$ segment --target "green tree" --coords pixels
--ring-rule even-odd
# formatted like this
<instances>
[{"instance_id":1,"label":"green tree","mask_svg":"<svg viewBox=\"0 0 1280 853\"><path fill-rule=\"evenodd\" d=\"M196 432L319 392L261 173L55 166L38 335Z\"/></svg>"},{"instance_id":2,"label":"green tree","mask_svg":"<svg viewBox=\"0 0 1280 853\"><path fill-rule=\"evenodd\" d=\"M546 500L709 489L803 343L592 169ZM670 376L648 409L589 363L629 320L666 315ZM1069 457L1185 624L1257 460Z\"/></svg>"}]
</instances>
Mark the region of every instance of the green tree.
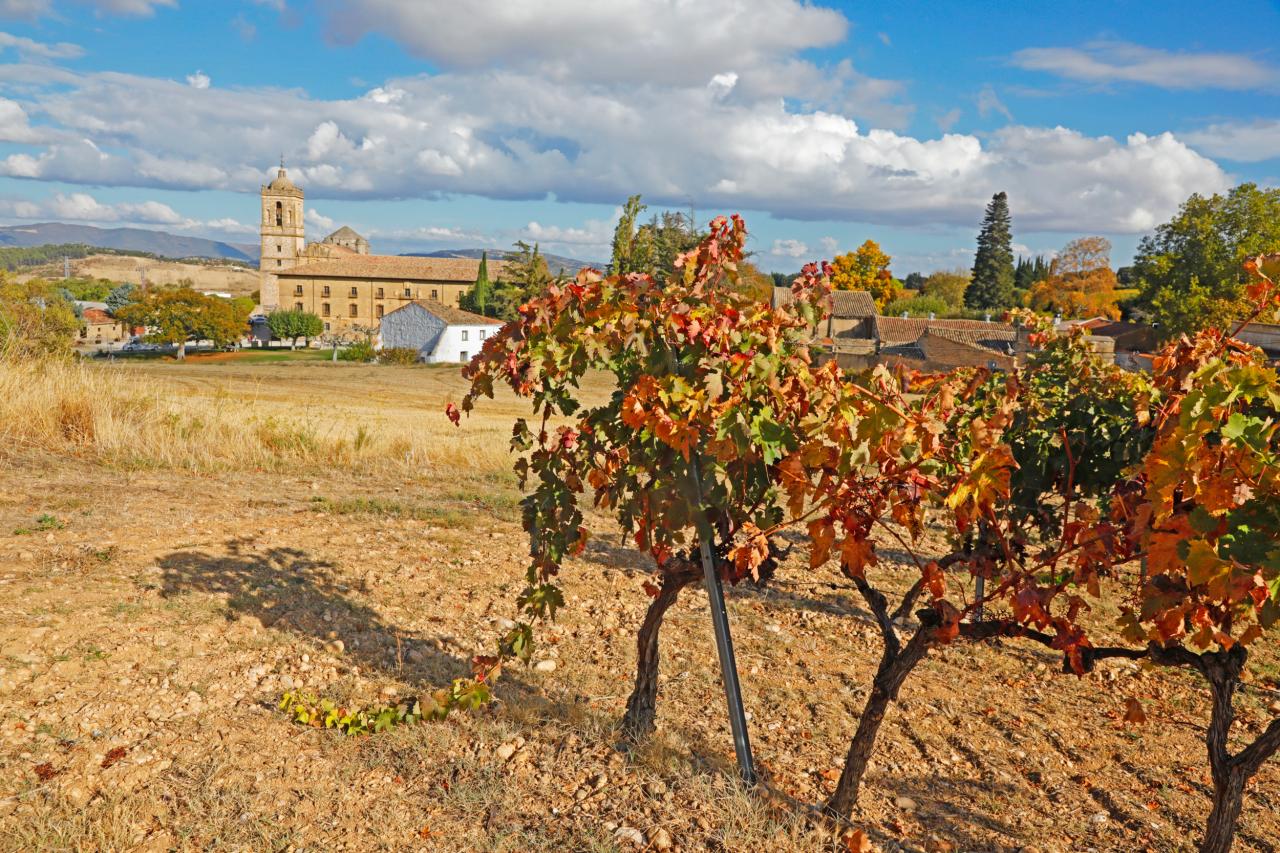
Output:
<instances>
[{"instance_id":1,"label":"green tree","mask_svg":"<svg viewBox=\"0 0 1280 853\"><path fill-rule=\"evenodd\" d=\"M289 341L291 350L296 349L297 340L302 337L309 342L311 338L319 337L323 332L323 321L315 313L293 309L271 311L267 316L267 324L275 338Z\"/></svg>"},{"instance_id":2,"label":"green tree","mask_svg":"<svg viewBox=\"0 0 1280 853\"><path fill-rule=\"evenodd\" d=\"M1225 195L1192 195L1182 206L1176 216L1140 242L1133 266L1132 285L1140 288L1138 307L1156 324L1166 338L1212 326L1225 327L1241 317L1244 309L1243 290L1247 279L1242 266L1246 258L1280 250L1280 189L1261 190L1253 183L1237 185Z\"/></svg>"},{"instance_id":3,"label":"green tree","mask_svg":"<svg viewBox=\"0 0 1280 853\"><path fill-rule=\"evenodd\" d=\"M970 273L965 269L939 271L935 272L923 280L920 290L922 296L937 298L946 304L949 311L957 310L965 306L965 293L970 283Z\"/></svg>"},{"instance_id":4,"label":"green tree","mask_svg":"<svg viewBox=\"0 0 1280 853\"><path fill-rule=\"evenodd\" d=\"M629 198L625 204L615 231L610 272L614 274L640 273L651 275L663 281L673 273L675 259L698 245L702 235L695 225L693 215L672 211L663 211L654 215L648 222L637 225L638 217L646 208L638 194Z\"/></svg>"},{"instance_id":5,"label":"green tree","mask_svg":"<svg viewBox=\"0 0 1280 853\"><path fill-rule=\"evenodd\" d=\"M612 247L612 256L609 268L610 274L624 274L635 271L632 267L634 260L633 252L637 234L637 218L648 207L641 202L641 196L637 194L629 197L625 203L615 230Z\"/></svg>"},{"instance_id":6,"label":"green tree","mask_svg":"<svg viewBox=\"0 0 1280 853\"><path fill-rule=\"evenodd\" d=\"M139 300L125 305L116 312L117 318L128 325L147 327L147 340L177 346L176 359L185 359L186 343L191 340L209 340L217 347L239 340L246 330L247 313L239 309L229 300L214 296L207 296L185 287L150 292Z\"/></svg>"},{"instance_id":7,"label":"green tree","mask_svg":"<svg viewBox=\"0 0 1280 853\"><path fill-rule=\"evenodd\" d=\"M138 291L137 287L131 283L124 283L117 286L109 292L105 299L108 308L113 314L125 305L132 301Z\"/></svg>"},{"instance_id":8,"label":"green tree","mask_svg":"<svg viewBox=\"0 0 1280 853\"><path fill-rule=\"evenodd\" d=\"M907 275L903 281L904 289L920 291L926 279L924 275L918 272L912 272Z\"/></svg>"},{"instance_id":9,"label":"green tree","mask_svg":"<svg viewBox=\"0 0 1280 853\"><path fill-rule=\"evenodd\" d=\"M977 242L977 249L969 287L965 294L965 306L974 309L1001 309L1013 306L1014 272L1010 216L1006 192L996 193L987 207L982 227Z\"/></svg>"},{"instance_id":10,"label":"green tree","mask_svg":"<svg viewBox=\"0 0 1280 853\"><path fill-rule=\"evenodd\" d=\"M495 289L488 275L487 252L483 252L476 281L472 288L460 297L460 308L485 316L497 316L490 312L494 309Z\"/></svg>"},{"instance_id":11,"label":"green tree","mask_svg":"<svg viewBox=\"0 0 1280 853\"><path fill-rule=\"evenodd\" d=\"M946 316L956 311L956 306L936 296L922 295L914 298L903 298L897 299L883 306L882 311L883 315L893 317L905 314L911 317Z\"/></svg>"},{"instance_id":12,"label":"green tree","mask_svg":"<svg viewBox=\"0 0 1280 853\"><path fill-rule=\"evenodd\" d=\"M38 278L19 284L0 272L0 357L11 359L27 359L40 357L69 355L81 324L70 303L58 293L58 289Z\"/></svg>"}]
</instances>

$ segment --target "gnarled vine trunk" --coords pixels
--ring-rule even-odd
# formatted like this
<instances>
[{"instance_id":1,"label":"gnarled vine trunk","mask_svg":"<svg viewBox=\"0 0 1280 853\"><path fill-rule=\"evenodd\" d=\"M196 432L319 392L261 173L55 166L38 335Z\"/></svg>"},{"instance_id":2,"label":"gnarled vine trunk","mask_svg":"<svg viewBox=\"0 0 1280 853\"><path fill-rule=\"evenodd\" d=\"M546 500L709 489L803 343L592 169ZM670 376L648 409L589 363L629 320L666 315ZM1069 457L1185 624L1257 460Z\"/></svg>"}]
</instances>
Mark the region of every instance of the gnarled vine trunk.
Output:
<instances>
[{"instance_id":1,"label":"gnarled vine trunk","mask_svg":"<svg viewBox=\"0 0 1280 853\"><path fill-rule=\"evenodd\" d=\"M1233 846L1242 809L1245 785L1268 759L1280 749L1280 719L1274 720L1262 734L1240 752L1231 755L1228 741L1234 718L1233 699L1248 657L1247 648L1238 644L1226 651L1194 653L1180 646L1162 647L1151 645L1149 655L1153 661L1166 666L1187 666L1199 671L1209 684L1212 696L1211 720L1206 733L1206 743L1214 788L1211 810L1200 849L1201 853L1229 853Z\"/></svg>"},{"instance_id":2,"label":"gnarled vine trunk","mask_svg":"<svg viewBox=\"0 0 1280 853\"><path fill-rule=\"evenodd\" d=\"M848 817L857 803L861 783L873 751L878 733L890 706L896 699L902 684L910 673L925 656L936 640L936 626L922 623L905 647L899 648L896 641L886 642L869 697L850 745L843 770L835 791L826 806L827 810L840 816Z\"/></svg>"},{"instance_id":3,"label":"gnarled vine trunk","mask_svg":"<svg viewBox=\"0 0 1280 853\"><path fill-rule=\"evenodd\" d=\"M654 732L659 668L659 631L666 612L676 601L681 590L695 580L697 576L690 574L667 574L662 576L659 593L650 604L637 637L637 664L635 684L622 722L624 732L632 741L641 739Z\"/></svg>"}]
</instances>

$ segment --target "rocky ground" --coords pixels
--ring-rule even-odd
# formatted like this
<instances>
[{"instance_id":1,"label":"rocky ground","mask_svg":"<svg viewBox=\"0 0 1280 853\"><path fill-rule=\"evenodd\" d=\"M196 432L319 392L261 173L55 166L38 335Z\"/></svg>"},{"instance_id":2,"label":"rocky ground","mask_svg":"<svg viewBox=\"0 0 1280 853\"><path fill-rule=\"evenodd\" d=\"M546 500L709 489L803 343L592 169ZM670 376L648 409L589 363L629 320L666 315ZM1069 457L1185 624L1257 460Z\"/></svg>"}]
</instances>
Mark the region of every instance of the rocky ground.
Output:
<instances>
[{"instance_id":1,"label":"rocky ground","mask_svg":"<svg viewBox=\"0 0 1280 853\"><path fill-rule=\"evenodd\" d=\"M471 655L488 650L513 612L525 546L509 481L450 470L376 481L338 472L290 477L127 472L43 457L12 464L0 476L0 850L793 850L844 849L840 840L781 795L815 803L831 791L878 657L879 639L850 588L835 572L809 572L798 553L769 591L733 590L730 608L757 759L780 794L746 794L737 788L705 596L687 592L667 618L657 736L638 751L623 751L616 728L633 676L634 634L645 608L643 563L604 534L564 576L569 605L542 637L535 667L505 673L491 708L359 739L295 725L275 706L284 689L301 688L342 702L373 704L423 691L467 672ZM1189 850L1207 813L1209 782L1202 744L1206 694L1190 676L1110 661L1085 680L1062 675L1044 650L1008 643L980 648L957 646L932 655L907 685L887 722L856 822L880 851ZM1247 800L1240 850L1275 850L1280 823L1280 762L1261 773ZM1244 725L1256 732L1270 717L1276 668L1263 659L1241 704ZM1135 726L1121 721L1129 696L1143 701L1149 722Z\"/></svg>"}]
</instances>

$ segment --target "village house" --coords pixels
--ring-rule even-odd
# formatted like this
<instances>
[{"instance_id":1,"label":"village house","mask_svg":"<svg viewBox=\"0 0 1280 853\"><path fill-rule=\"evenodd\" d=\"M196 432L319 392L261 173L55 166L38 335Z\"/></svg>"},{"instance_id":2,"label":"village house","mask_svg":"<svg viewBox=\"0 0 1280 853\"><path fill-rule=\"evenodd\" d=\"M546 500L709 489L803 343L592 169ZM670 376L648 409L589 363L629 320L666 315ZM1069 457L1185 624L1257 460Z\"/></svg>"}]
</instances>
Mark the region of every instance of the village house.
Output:
<instances>
[{"instance_id":1,"label":"village house","mask_svg":"<svg viewBox=\"0 0 1280 853\"><path fill-rule=\"evenodd\" d=\"M480 260L465 258L436 258L371 254L368 240L345 225L318 242L306 243L304 225L304 192L289 179L282 163L275 179L261 189L261 308L265 312L280 308L303 310L320 316L326 332L336 333L377 327L385 316L415 301L433 301L456 308L478 277ZM502 261L489 261L489 274L497 281L505 267Z\"/></svg>"},{"instance_id":2,"label":"village house","mask_svg":"<svg viewBox=\"0 0 1280 853\"><path fill-rule=\"evenodd\" d=\"M412 349L418 352L418 360L430 363L453 362L465 363L481 349L485 340L501 328L502 322L441 303L437 300L417 300L405 304L386 314L380 326L381 346L385 349Z\"/></svg>"},{"instance_id":3,"label":"village house","mask_svg":"<svg viewBox=\"0 0 1280 853\"><path fill-rule=\"evenodd\" d=\"M103 309L95 307L83 308L81 316L82 324L78 341L78 345L97 345L122 343L130 339L130 330L126 325L118 321Z\"/></svg>"}]
</instances>

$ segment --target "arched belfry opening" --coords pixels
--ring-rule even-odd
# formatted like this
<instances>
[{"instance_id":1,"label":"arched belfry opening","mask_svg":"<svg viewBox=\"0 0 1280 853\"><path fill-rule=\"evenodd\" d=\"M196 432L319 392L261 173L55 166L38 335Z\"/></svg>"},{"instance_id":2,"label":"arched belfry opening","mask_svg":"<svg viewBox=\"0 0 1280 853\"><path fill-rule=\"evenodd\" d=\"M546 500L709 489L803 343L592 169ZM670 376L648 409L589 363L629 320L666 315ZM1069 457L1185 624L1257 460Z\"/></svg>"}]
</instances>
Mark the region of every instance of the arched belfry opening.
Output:
<instances>
[{"instance_id":1,"label":"arched belfry opening","mask_svg":"<svg viewBox=\"0 0 1280 853\"><path fill-rule=\"evenodd\" d=\"M279 226L283 225L283 210L281 201L277 201L275 204L275 224Z\"/></svg>"}]
</instances>

